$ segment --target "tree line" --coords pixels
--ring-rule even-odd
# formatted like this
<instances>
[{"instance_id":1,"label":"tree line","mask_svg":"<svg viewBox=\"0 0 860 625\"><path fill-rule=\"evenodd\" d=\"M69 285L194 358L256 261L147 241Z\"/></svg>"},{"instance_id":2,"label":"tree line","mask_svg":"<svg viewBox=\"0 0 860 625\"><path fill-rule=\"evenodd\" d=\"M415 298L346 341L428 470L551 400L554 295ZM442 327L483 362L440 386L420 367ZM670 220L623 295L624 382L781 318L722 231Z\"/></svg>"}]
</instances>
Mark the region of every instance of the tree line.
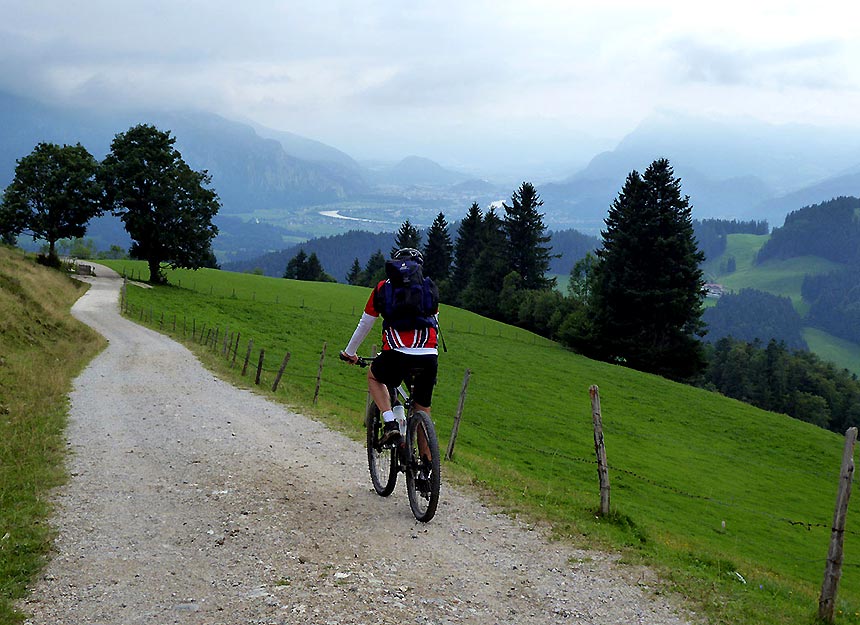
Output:
<instances>
[{"instance_id":1,"label":"tree line","mask_svg":"<svg viewBox=\"0 0 860 625\"><path fill-rule=\"evenodd\" d=\"M164 283L162 265L192 268L216 266L211 244L218 230L212 221L221 206L217 193L210 188L211 176L205 171L193 171L174 147L175 139L170 133L141 123L114 137L109 154L100 163L79 143L72 146L42 142L28 155L18 159L13 180L5 189L0 207L0 239L12 245L21 233L48 241L48 253L42 261L51 266L59 266L56 244L61 239L83 237L90 219L108 212L119 216L132 240L131 256L148 261L152 283Z\"/></svg>"},{"instance_id":2,"label":"tree line","mask_svg":"<svg viewBox=\"0 0 860 625\"><path fill-rule=\"evenodd\" d=\"M712 219L694 220L694 232L699 248L707 259L717 258L725 252L727 244L727 238L729 234L744 234L765 235L769 233L769 226L767 220L752 220L746 221L738 220Z\"/></svg>"},{"instance_id":3,"label":"tree line","mask_svg":"<svg viewBox=\"0 0 860 625\"><path fill-rule=\"evenodd\" d=\"M571 269L566 293L557 288L556 279L547 275L554 255L540 206L544 205L534 185L525 181L501 207L490 206L485 212L474 202L452 236L445 214L439 213L422 241L421 232L406 219L396 234L393 248L387 254L378 248L363 265L356 257L347 278L350 284L372 287L385 277L384 264L390 253L405 246L423 250L426 274L438 284L442 301L552 338L588 356L618 363L679 380L691 380L704 369L702 306L705 285L699 266L704 257L696 245L688 196L681 195L681 185L667 159L657 159L641 175L633 170L610 208L602 248L586 253Z\"/></svg>"},{"instance_id":4,"label":"tree line","mask_svg":"<svg viewBox=\"0 0 860 625\"><path fill-rule=\"evenodd\" d=\"M711 349L708 366L703 375L703 386L766 410L781 413L839 433L844 433L849 427L860 426L860 383L855 375L822 360L809 351L791 350L784 343L771 340L765 345L758 339L749 342L726 337L719 339Z\"/></svg>"}]
</instances>

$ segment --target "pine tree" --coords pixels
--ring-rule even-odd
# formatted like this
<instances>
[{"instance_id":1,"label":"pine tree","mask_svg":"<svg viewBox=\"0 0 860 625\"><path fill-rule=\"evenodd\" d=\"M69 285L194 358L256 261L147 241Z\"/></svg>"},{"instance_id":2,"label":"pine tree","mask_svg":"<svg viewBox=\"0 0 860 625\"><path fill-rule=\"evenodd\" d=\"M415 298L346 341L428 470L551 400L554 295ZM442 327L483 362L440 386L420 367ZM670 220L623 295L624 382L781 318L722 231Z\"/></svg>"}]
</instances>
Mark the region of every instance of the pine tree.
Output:
<instances>
[{"instance_id":1,"label":"pine tree","mask_svg":"<svg viewBox=\"0 0 860 625\"><path fill-rule=\"evenodd\" d=\"M461 296L463 306L472 311L489 317L499 317L499 297L505 278L511 271L508 256L507 243L503 227L503 221L492 207L483 220L478 256L475 262L469 282Z\"/></svg>"},{"instance_id":2,"label":"pine tree","mask_svg":"<svg viewBox=\"0 0 860 625\"><path fill-rule=\"evenodd\" d=\"M537 290L551 288L555 286L555 280L546 276L549 269L551 254L551 247L546 245L551 239L546 233L546 227L543 221L543 215L537 210L543 204L534 186L528 182L524 182L511 198L511 205L504 204L505 215L504 220L504 228L507 239L511 269L518 272L522 279L524 288Z\"/></svg>"},{"instance_id":3,"label":"pine tree","mask_svg":"<svg viewBox=\"0 0 860 625\"><path fill-rule=\"evenodd\" d=\"M483 217L478 204L474 201L466 216L459 224L456 241L453 253L453 268L451 286L452 295L454 303L460 303L462 291L467 287L470 281L476 260L481 250L481 241L483 225Z\"/></svg>"},{"instance_id":4,"label":"pine tree","mask_svg":"<svg viewBox=\"0 0 860 625\"><path fill-rule=\"evenodd\" d=\"M453 251L453 246L449 231L449 227L444 215L440 212L427 232L427 242L423 249L424 259L423 273L440 285L447 281L450 276Z\"/></svg>"},{"instance_id":5,"label":"pine tree","mask_svg":"<svg viewBox=\"0 0 860 625\"><path fill-rule=\"evenodd\" d=\"M401 226L396 235L395 242L395 246L391 251L391 255L404 248L409 248L420 249L421 243L421 237L420 233L416 227L412 225L408 218Z\"/></svg>"},{"instance_id":6,"label":"pine tree","mask_svg":"<svg viewBox=\"0 0 860 625\"><path fill-rule=\"evenodd\" d=\"M375 287L379 281L384 280L386 276L385 271L385 265L386 259L380 250L376 250L369 258L362 273L363 282L364 286Z\"/></svg>"},{"instance_id":7,"label":"pine tree","mask_svg":"<svg viewBox=\"0 0 860 625\"><path fill-rule=\"evenodd\" d=\"M357 256L354 260L350 270L346 277L348 284L353 285L357 285L361 284L361 274L362 270Z\"/></svg>"},{"instance_id":8,"label":"pine tree","mask_svg":"<svg viewBox=\"0 0 860 625\"><path fill-rule=\"evenodd\" d=\"M597 355L610 360L621 361L634 368L678 379L685 379L700 371L704 364L702 344L696 338L704 329L701 319L704 290L703 274L699 268L704 256L697 248L693 231L689 198L681 195L680 179L676 179L667 159L659 159L650 165L642 177L635 170L629 174L623 188L611 206L603 235L604 246L598 253L593 296L591 300L594 325L594 348Z\"/></svg>"},{"instance_id":9,"label":"pine tree","mask_svg":"<svg viewBox=\"0 0 860 625\"><path fill-rule=\"evenodd\" d=\"M287 279L305 280L307 260L307 255L302 247L299 251L288 263L283 277Z\"/></svg>"}]
</instances>

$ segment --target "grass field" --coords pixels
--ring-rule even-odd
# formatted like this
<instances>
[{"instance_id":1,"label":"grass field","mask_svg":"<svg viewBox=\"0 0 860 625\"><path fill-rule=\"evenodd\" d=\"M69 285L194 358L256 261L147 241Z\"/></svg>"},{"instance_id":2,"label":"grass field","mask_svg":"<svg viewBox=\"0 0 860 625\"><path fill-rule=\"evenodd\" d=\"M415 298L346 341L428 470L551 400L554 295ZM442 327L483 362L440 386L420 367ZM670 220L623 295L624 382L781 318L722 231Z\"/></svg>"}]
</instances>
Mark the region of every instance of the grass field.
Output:
<instances>
[{"instance_id":1,"label":"grass field","mask_svg":"<svg viewBox=\"0 0 860 625\"><path fill-rule=\"evenodd\" d=\"M797 257L781 261L768 261L760 265L754 265L755 255L770 235L733 234L728 236L726 251L723 255L706 263L703 268L706 274L729 290L736 292L744 288L751 288L790 298L795 308L802 317L809 311L809 303L802 300L801 291L804 276L825 273L841 268L839 264L814 256ZM839 339L823 331L812 328L804 328L804 337L812 352L840 367L860 375L860 345ZM728 257L735 257L737 270L729 274L718 272ZM714 305L716 300L708 300L706 305Z\"/></svg>"},{"instance_id":2,"label":"grass field","mask_svg":"<svg viewBox=\"0 0 860 625\"><path fill-rule=\"evenodd\" d=\"M18 622L12 607L13 600L24 595L27 585L42 565L53 535L48 521L51 511L47 493L66 479L63 463L66 449L64 434L71 380L105 344L105 340L69 316L69 309L85 289L83 285L58 272L39 266L19 252L0 245L0 624Z\"/></svg>"},{"instance_id":3,"label":"grass field","mask_svg":"<svg viewBox=\"0 0 860 625\"><path fill-rule=\"evenodd\" d=\"M812 426L703 391L616 366L587 360L533 334L443 306L440 317L449 351L440 356L440 379L434 399L434 416L444 449L466 369L472 373L454 459L444 465L445 478L477 490L498 508L536 522L549 522L557 538L581 545L620 549L629 560L649 562L662 572L666 591L684 595L692 608L718 623L813 623L830 534L843 438ZM219 338L214 349L191 343L207 364L237 384L252 385L250 374L242 378L222 355L225 327L229 338L239 332L238 362L245 358L248 338L253 340L252 364L264 348L264 387L268 387L286 351L292 354L277 398L360 439L365 392L363 372L336 361L336 354L349 339L369 290L337 284L306 283L207 270L168 273L172 286L149 289L127 286L127 302L133 306L130 316L180 337L218 328ZM603 519L594 515L599 503L588 387L599 385L612 484L612 515ZM837 623L860 623L860 532L850 512ZM323 344L327 350L318 405L311 407ZM109 263L137 276L142 263Z\"/></svg>"}]
</instances>

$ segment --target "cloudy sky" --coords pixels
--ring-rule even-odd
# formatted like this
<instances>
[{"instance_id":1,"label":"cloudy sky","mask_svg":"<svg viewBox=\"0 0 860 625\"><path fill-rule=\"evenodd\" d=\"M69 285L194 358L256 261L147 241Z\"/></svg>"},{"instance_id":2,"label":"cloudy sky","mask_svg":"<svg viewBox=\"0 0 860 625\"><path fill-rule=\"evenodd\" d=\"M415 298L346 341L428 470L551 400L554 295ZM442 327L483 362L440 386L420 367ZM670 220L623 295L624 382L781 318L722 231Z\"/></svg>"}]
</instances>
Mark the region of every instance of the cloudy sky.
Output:
<instances>
[{"instance_id":1,"label":"cloudy sky","mask_svg":"<svg viewBox=\"0 0 860 625\"><path fill-rule=\"evenodd\" d=\"M311 0L81 0L0 0L0 90L52 101L118 107L197 107L324 141L359 158L397 158L416 153L453 165L504 153L518 153L523 160L575 161L616 141L655 111L714 116L748 116L776 123L797 122L860 126L860 8L844 0L807 0L692 2L688 0L568 0Z\"/></svg>"}]
</instances>

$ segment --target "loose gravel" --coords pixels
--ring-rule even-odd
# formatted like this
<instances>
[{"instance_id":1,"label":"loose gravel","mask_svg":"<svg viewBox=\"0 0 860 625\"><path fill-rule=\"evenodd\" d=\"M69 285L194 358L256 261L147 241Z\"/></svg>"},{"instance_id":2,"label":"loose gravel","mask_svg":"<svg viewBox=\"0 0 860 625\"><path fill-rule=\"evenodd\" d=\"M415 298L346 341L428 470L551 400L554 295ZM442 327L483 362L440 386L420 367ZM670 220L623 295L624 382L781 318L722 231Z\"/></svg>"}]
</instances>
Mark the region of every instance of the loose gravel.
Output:
<instances>
[{"instance_id":1,"label":"loose gravel","mask_svg":"<svg viewBox=\"0 0 860 625\"><path fill-rule=\"evenodd\" d=\"M56 550L27 598L19 603L31 625L118 624L432 624L571 623L676 625L696 619L653 591L657 579L647 569L620 564L617 556L549 542L542 532L499 514L444 483L438 513L429 525L414 522L401 481L391 498L378 498L370 483L363 446L269 400L223 382L201 366L185 346L119 316L117 302L121 280L106 267L98 266L89 291L74 305L73 314L108 338L109 345L74 382L68 432L70 482L56 493Z\"/></svg>"}]
</instances>

